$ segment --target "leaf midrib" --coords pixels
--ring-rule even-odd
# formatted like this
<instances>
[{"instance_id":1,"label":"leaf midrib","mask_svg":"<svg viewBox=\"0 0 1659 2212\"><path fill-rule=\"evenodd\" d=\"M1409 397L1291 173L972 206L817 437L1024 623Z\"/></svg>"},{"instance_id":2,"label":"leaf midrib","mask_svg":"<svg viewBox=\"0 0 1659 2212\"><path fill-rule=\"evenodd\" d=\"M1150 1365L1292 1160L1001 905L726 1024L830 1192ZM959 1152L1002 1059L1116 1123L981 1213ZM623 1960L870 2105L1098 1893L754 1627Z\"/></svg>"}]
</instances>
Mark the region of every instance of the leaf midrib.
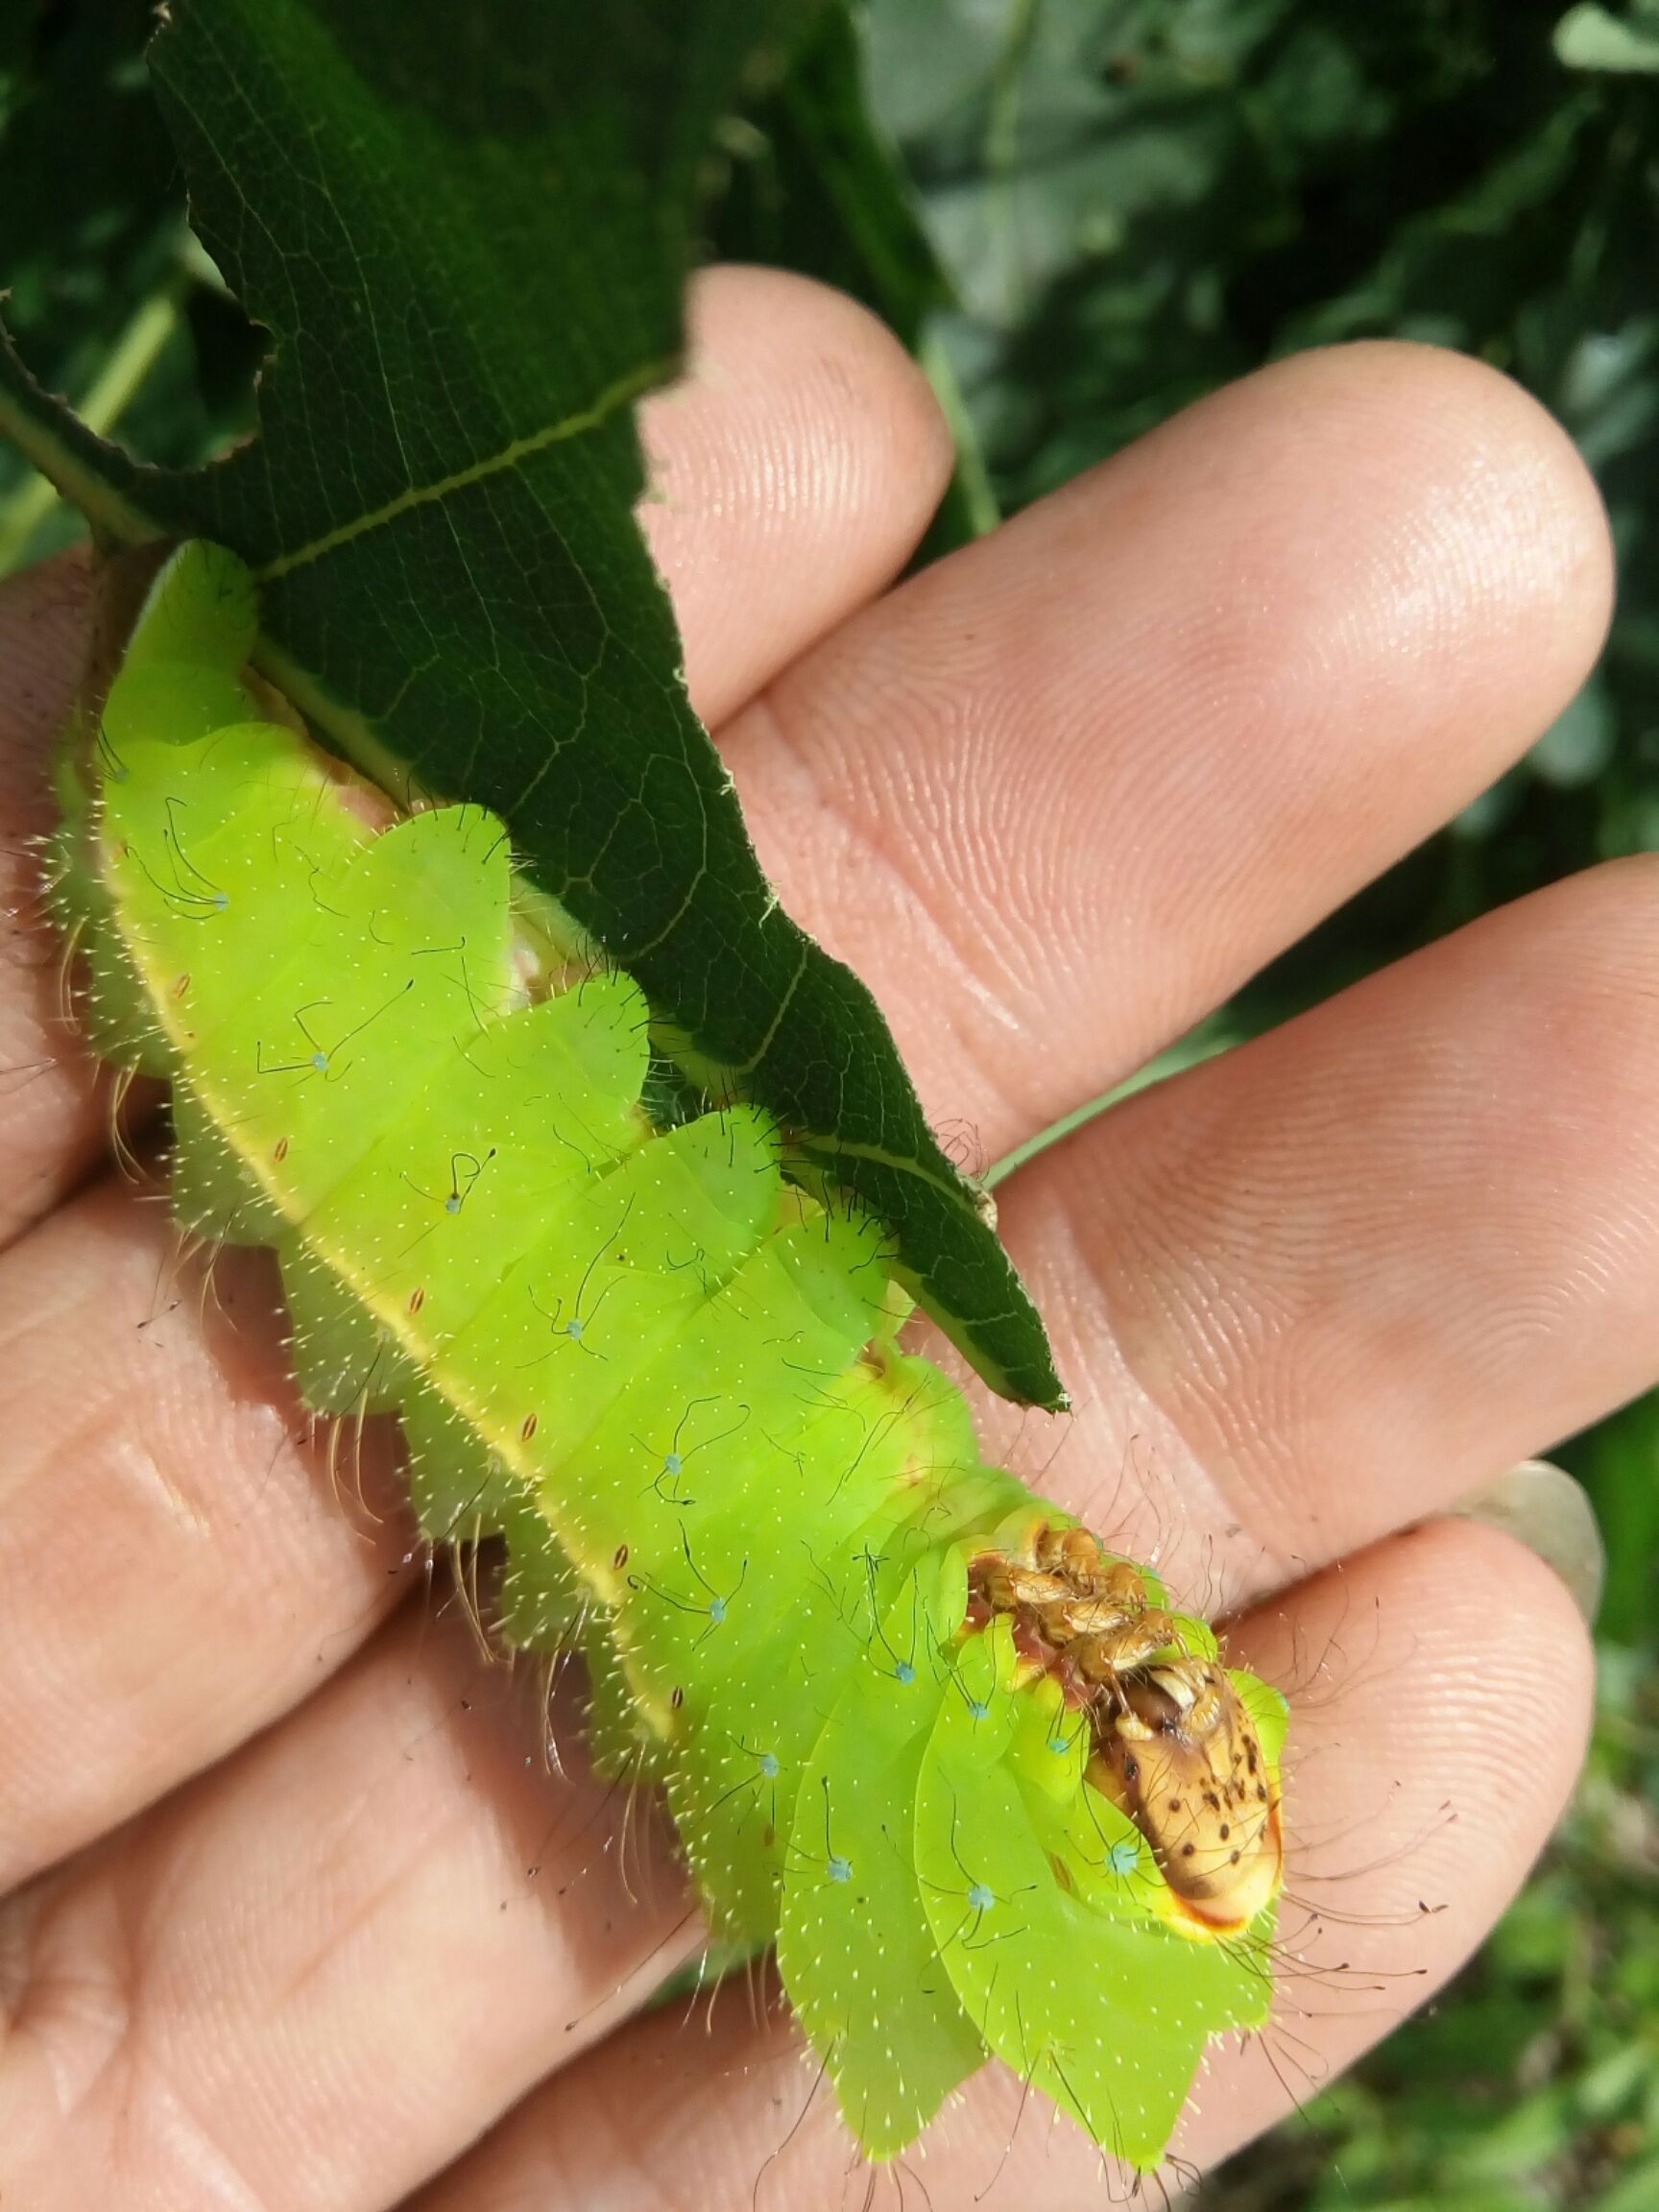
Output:
<instances>
[{"instance_id":1,"label":"leaf midrib","mask_svg":"<svg viewBox=\"0 0 1659 2212\"><path fill-rule=\"evenodd\" d=\"M677 356L654 360L618 377L589 405L542 428L511 441L499 450L429 484L410 486L386 503L268 563L253 572L259 583L274 582L393 522L405 514L431 505L513 469L541 451L601 428L616 414L672 378L680 365Z\"/></svg>"}]
</instances>

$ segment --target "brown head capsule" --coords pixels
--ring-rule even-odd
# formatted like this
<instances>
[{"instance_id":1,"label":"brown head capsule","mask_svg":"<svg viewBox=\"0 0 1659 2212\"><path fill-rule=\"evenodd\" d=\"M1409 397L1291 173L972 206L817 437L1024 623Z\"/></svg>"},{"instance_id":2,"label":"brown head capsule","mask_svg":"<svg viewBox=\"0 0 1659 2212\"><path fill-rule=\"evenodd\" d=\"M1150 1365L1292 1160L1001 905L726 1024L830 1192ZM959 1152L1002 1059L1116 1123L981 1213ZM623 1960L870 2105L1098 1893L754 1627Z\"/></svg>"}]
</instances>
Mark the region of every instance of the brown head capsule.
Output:
<instances>
[{"instance_id":1,"label":"brown head capsule","mask_svg":"<svg viewBox=\"0 0 1659 2212\"><path fill-rule=\"evenodd\" d=\"M1091 1781L1130 1817L1150 1842L1170 1888L1191 1918L1217 1935L1239 1932L1274 1898L1283 1875L1283 1845L1277 1790L1249 1714L1224 1670L1213 1662L1184 1659L1119 1680L1120 1710L1103 1717L1089 1772Z\"/></svg>"}]
</instances>

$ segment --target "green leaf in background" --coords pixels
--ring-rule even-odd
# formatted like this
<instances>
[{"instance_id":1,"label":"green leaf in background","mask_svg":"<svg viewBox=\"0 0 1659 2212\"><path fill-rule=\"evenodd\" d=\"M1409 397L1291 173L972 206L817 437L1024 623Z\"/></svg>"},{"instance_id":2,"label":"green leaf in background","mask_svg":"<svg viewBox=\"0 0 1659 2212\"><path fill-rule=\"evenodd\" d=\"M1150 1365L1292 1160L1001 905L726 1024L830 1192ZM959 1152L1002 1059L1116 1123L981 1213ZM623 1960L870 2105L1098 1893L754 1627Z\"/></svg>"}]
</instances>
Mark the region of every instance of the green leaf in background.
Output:
<instances>
[{"instance_id":1,"label":"green leaf in background","mask_svg":"<svg viewBox=\"0 0 1659 2212\"><path fill-rule=\"evenodd\" d=\"M1566 66L1587 70L1659 73L1659 11L1640 6L1631 20L1622 19L1590 0L1567 12L1556 28L1554 38L1556 55Z\"/></svg>"},{"instance_id":2,"label":"green leaf in background","mask_svg":"<svg viewBox=\"0 0 1659 2212\"><path fill-rule=\"evenodd\" d=\"M902 1275L994 1387L1044 1406L1062 1402L1040 1320L964 1180L933 1139L872 998L781 913L760 873L724 770L685 700L671 610L631 515L644 482L632 404L677 370L681 294L715 130L751 65L803 15L785 0L180 0L151 56L156 83L189 184L192 224L239 300L273 333L256 439L200 473L145 470L84 434L11 361L0 365L0 420L107 531L123 540L206 534L242 553L262 582L265 667L329 739L385 781L479 801L504 815L530 873L647 992L694 1065L775 1111L805 1166L837 1182L894 1231Z\"/></svg>"}]
</instances>

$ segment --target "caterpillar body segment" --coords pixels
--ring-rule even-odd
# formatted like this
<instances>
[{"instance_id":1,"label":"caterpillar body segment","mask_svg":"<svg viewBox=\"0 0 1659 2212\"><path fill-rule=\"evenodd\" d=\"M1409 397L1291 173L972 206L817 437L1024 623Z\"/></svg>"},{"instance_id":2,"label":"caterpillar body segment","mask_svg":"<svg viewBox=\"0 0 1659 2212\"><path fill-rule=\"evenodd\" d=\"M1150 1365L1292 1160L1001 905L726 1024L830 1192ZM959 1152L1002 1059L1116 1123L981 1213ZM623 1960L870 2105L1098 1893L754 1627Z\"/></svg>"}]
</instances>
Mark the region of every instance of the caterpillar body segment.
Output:
<instances>
[{"instance_id":1,"label":"caterpillar body segment","mask_svg":"<svg viewBox=\"0 0 1659 2212\"><path fill-rule=\"evenodd\" d=\"M400 1413L421 1525L434 1540L503 1540L500 1632L518 1647L587 1654L593 1752L605 1771L661 1781L720 1948L776 1947L785 1986L861 2144L876 2157L901 2151L990 2054L1002 2057L1132 2165L1156 2164L1210 2035L1265 2019L1280 1844L1282 1699L1221 1663L1213 1634L1146 1575L979 1457L968 1407L950 1381L899 1344L906 1310L884 1232L793 1163L787 1133L752 1106L648 1112L675 1091L636 984L594 966L552 902L519 883L504 826L471 805L401 809L326 757L244 670L257 618L251 580L231 555L192 544L161 570L104 703L71 736L54 896L80 950L83 1019L101 1052L173 1084L175 1212L193 1235L273 1245L280 1261L298 1383L319 1411Z\"/></svg>"}]
</instances>

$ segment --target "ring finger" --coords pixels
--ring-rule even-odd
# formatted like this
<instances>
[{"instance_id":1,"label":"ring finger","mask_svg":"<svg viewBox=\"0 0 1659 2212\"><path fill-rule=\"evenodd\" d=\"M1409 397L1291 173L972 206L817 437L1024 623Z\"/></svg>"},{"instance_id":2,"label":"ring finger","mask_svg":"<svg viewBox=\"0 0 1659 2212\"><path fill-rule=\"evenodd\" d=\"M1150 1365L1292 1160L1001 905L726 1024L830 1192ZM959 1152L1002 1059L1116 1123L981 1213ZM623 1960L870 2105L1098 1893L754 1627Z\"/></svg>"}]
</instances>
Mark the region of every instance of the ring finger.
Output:
<instances>
[{"instance_id":1,"label":"ring finger","mask_svg":"<svg viewBox=\"0 0 1659 2212\"><path fill-rule=\"evenodd\" d=\"M1464 1523L1439 1523L1381 1546L1238 1623L1229 1646L1241 1660L1300 1690L1286 1790L1288 1854L1274 2018L1259 2038L1214 2047L1175 2148L1177 2184L1269 2126L1433 1993L1484 1934L1541 1846L1577 1770L1588 1715L1590 1655L1563 1586L1511 1540ZM752 1993L730 1984L717 1994L634 2023L531 2099L489 2141L420 2198L411 2212L513 2212L540 2202L604 2205L607 2212L661 2212L664 2176L673 2176L673 2200L719 2212L927 2203L984 2212L1087 2212L1127 2192L1127 2176L1107 2183L1095 2150L1069 2124L1053 2124L1012 2073L990 2067L928 2133L925 2155L902 2160L878 2197L781 2003L757 2019Z\"/></svg>"}]
</instances>

